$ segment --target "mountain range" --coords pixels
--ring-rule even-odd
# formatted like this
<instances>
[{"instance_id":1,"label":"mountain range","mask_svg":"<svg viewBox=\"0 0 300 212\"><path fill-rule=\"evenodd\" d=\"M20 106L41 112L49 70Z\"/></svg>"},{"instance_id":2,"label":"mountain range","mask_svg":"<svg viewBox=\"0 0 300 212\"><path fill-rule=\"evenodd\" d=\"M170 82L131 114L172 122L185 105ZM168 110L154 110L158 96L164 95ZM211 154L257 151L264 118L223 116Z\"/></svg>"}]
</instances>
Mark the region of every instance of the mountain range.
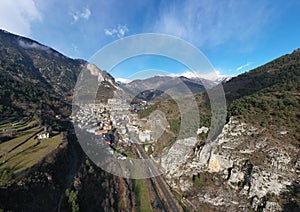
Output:
<instances>
[{"instance_id":1,"label":"mountain range","mask_svg":"<svg viewBox=\"0 0 300 212\"><path fill-rule=\"evenodd\" d=\"M140 118L146 117L156 110L163 111L170 126L156 143L153 154L162 155L161 165L168 171L164 177L180 203L186 210L221 211L299 211L300 199L300 152L300 110L300 49L296 50L290 54L284 55L258 68L221 82L225 92L227 104L227 121L219 136L206 143L207 133L201 131L195 144L187 146L187 140L176 141L180 126L180 118L177 104L168 96L163 96L164 91L178 86L183 83L190 91L181 95L194 95L198 104L200 118L199 129L209 128L211 121L211 113L209 99L205 90L214 88L217 82L196 78L161 76L119 84L106 72L84 60L68 58L55 50L28 38L22 37L0 30L0 126L1 131L0 196L0 208L7 210L25 211L56 210L95 210L101 208L106 211L119 210L139 210L140 196L145 189L148 193L142 198L149 199L153 210L158 211L163 210L161 204L157 199L156 191L151 190L151 182L125 179L111 175L100 169L87 158L80 148L69 120L74 88L82 70L89 71L91 75L97 75L98 87L96 98L104 102L111 98L116 90L122 89L132 95L144 100L153 101L152 105L145 110L139 111ZM35 149L39 144L29 136L32 132L27 130L28 126L37 133L43 127L50 126L61 138L61 143L52 151L39 157L36 163L32 163ZM8 125L11 130L10 119L15 125L19 119L25 122L24 126L16 129L16 135L5 135ZM22 155L22 163L10 166L19 156ZM18 167L28 161L30 165L20 172ZM22 144L28 141L34 143L23 148ZM27 138L21 142L17 138ZM50 148L50 144L44 148Z\"/></svg>"}]
</instances>

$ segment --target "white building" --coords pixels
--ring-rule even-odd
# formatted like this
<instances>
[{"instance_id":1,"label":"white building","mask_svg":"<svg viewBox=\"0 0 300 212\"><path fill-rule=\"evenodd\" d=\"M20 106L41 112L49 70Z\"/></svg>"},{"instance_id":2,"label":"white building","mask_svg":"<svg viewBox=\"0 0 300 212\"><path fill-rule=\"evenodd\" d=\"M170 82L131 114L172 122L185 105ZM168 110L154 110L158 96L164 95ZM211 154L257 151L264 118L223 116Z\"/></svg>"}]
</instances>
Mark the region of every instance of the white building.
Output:
<instances>
[{"instance_id":1,"label":"white building","mask_svg":"<svg viewBox=\"0 0 300 212\"><path fill-rule=\"evenodd\" d=\"M49 132L47 131L43 132L42 131L39 135L38 133L38 139L48 139L49 137Z\"/></svg>"},{"instance_id":2,"label":"white building","mask_svg":"<svg viewBox=\"0 0 300 212\"><path fill-rule=\"evenodd\" d=\"M206 134L209 130L210 129L204 126L200 127L202 128L198 128L197 133L198 134L205 133Z\"/></svg>"},{"instance_id":3,"label":"white building","mask_svg":"<svg viewBox=\"0 0 300 212\"><path fill-rule=\"evenodd\" d=\"M141 131L139 134L139 140L143 142L148 141L148 142L151 141L151 131L149 130L145 130L147 131Z\"/></svg>"}]
</instances>

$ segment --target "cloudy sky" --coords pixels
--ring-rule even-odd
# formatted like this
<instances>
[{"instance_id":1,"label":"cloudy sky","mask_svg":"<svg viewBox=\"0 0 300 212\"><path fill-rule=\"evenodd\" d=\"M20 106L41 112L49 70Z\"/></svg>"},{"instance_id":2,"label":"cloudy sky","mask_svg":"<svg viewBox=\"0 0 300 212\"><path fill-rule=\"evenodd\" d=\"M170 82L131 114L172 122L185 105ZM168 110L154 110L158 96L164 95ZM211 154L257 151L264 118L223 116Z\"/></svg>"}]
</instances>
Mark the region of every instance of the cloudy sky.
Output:
<instances>
[{"instance_id":1,"label":"cloudy sky","mask_svg":"<svg viewBox=\"0 0 300 212\"><path fill-rule=\"evenodd\" d=\"M219 74L233 76L259 66L277 57L290 52L300 47L300 1L296 0L282 1L284 0L271 1L262 0L258 1L214 0L163 0L128 0L124 1L114 0L79 0L53 0L49 1L43 0L0 0L0 28L21 35L29 37L52 47L70 57L89 60L99 49L115 40L140 33L164 33L177 36L189 42L199 48L210 61ZM174 73L184 72L184 68L178 66L178 70L174 70ZM115 77L127 77L120 74ZM130 68L124 65L123 69ZM172 68L177 68L176 64Z\"/></svg>"}]
</instances>

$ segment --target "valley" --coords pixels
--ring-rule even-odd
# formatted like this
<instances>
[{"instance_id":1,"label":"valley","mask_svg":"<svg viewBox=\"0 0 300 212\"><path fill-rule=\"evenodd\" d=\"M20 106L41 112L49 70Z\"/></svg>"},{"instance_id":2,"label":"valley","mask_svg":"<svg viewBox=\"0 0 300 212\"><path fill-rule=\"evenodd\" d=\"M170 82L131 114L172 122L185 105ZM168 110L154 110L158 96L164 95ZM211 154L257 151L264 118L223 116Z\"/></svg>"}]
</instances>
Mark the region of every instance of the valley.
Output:
<instances>
[{"instance_id":1,"label":"valley","mask_svg":"<svg viewBox=\"0 0 300 212\"><path fill-rule=\"evenodd\" d=\"M300 81L300 49L296 50L255 69L222 82L227 102L226 122L221 128L217 136L210 136L211 124L219 120L213 120L208 94L204 87L211 89L220 84L204 79L189 79L185 77L156 76L148 79L134 81L127 84L118 84L110 74L96 66L82 60L68 58L55 50L26 38L0 31L0 112L0 208L7 211L192 211L298 211L300 203L299 177L300 173L299 89ZM182 129L182 117L179 102L184 102L187 107L192 96L195 100L200 118L199 123L193 123L194 112L185 109L184 114L188 121L187 125ZM89 72L96 79L97 92L90 92L90 86L75 85L82 70ZM168 89L179 88L178 82L183 83L191 92L185 93L177 99L167 93ZM87 95L73 97L73 93L86 87ZM94 97L94 103L89 102Z\"/></svg>"}]
</instances>

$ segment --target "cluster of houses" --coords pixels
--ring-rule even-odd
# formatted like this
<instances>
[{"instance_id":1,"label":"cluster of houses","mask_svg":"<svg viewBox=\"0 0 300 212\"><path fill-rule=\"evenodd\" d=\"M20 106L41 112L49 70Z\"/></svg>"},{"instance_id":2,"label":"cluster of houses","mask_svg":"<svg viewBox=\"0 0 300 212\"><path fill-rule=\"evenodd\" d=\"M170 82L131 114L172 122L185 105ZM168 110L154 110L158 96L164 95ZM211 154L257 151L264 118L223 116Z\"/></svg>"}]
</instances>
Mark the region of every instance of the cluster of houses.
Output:
<instances>
[{"instance_id":1,"label":"cluster of houses","mask_svg":"<svg viewBox=\"0 0 300 212\"><path fill-rule=\"evenodd\" d=\"M145 129L145 123L148 121L139 119L138 114L132 112L132 108L135 108L134 104L130 105L124 100L117 99L113 99L108 102L108 103L111 109L111 119L114 127L116 127L124 142L130 142L130 139L133 135L133 137L138 138L139 142L144 143L153 142L154 140L151 134L152 134L151 130L149 129ZM143 103L143 105L147 105L146 101ZM140 103L137 104L140 106Z\"/></svg>"},{"instance_id":2,"label":"cluster of houses","mask_svg":"<svg viewBox=\"0 0 300 212\"><path fill-rule=\"evenodd\" d=\"M138 111L146 109L150 106L148 102L144 100L142 100L140 101L130 105L130 109L135 112L139 112Z\"/></svg>"},{"instance_id":3,"label":"cluster of houses","mask_svg":"<svg viewBox=\"0 0 300 212\"><path fill-rule=\"evenodd\" d=\"M143 124L136 113L131 112L131 107L125 100L119 99L109 99L107 104L99 103L101 104L87 104L81 105L77 113L70 117L77 126L80 129L97 136L98 140L108 145L112 144L114 142L120 144L124 146L131 146L132 142L132 136L139 139L137 140L142 143L150 142L154 141L151 135L151 130L146 130L142 128ZM110 135L116 130L118 133L118 141L113 140L112 136L109 137L108 134ZM117 158L122 160L124 157L119 155ZM109 149L110 153L114 154L113 153L113 149Z\"/></svg>"},{"instance_id":4,"label":"cluster of houses","mask_svg":"<svg viewBox=\"0 0 300 212\"><path fill-rule=\"evenodd\" d=\"M76 127L89 133L95 135L95 141L101 144L106 146L107 152L112 155L115 153L114 149L110 147L114 139L112 135L113 125L110 117L111 109L105 104L83 104L77 112L70 117L70 118L76 126Z\"/></svg>"},{"instance_id":5,"label":"cluster of houses","mask_svg":"<svg viewBox=\"0 0 300 212\"><path fill-rule=\"evenodd\" d=\"M86 104L81 106L80 110L77 112L75 116L71 116L72 121L76 123L77 127L81 129L85 129L88 132L97 135L104 134L108 132L110 130L112 130L112 123L110 119L110 108L106 108L105 105L101 104Z\"/></svg>"}]
</instances>

